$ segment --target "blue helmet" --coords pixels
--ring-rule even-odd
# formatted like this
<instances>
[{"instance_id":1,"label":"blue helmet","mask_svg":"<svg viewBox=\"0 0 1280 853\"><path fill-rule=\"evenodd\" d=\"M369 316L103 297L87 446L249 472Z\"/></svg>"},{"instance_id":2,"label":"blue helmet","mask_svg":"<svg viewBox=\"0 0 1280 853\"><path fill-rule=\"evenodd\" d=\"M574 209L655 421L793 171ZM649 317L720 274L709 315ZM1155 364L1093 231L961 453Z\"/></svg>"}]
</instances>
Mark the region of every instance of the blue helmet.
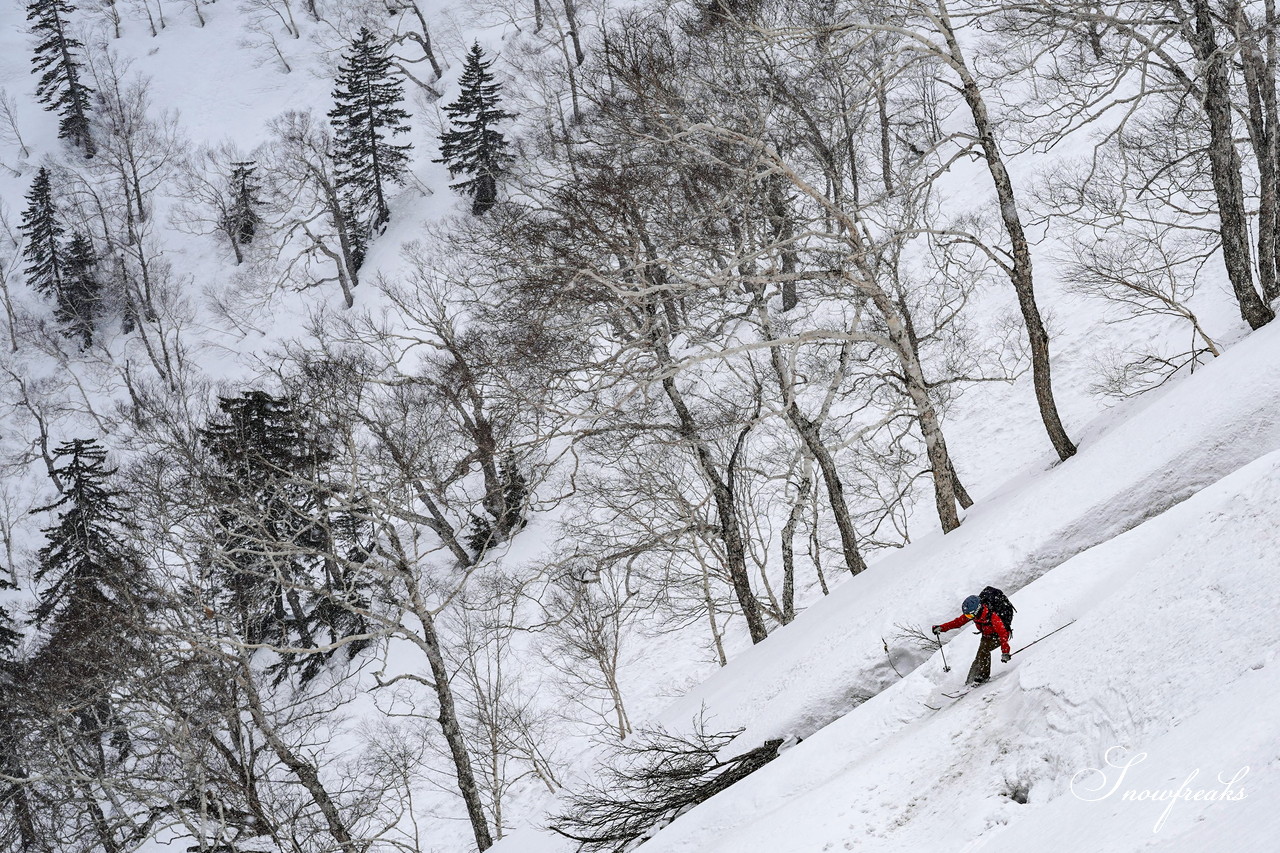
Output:
<instances>
[{"instance_id":1,"label":"blue helmet","mask_svg":"<svg viewBox=\"0 0 1280 853\"><path fill-rule=\"evenodd\" d=\"M972 616L976 614L981 609L981 601L978 595L970 595L964 599L962 606L962 610L965 615Z\"/></svg>"}]
</instances>

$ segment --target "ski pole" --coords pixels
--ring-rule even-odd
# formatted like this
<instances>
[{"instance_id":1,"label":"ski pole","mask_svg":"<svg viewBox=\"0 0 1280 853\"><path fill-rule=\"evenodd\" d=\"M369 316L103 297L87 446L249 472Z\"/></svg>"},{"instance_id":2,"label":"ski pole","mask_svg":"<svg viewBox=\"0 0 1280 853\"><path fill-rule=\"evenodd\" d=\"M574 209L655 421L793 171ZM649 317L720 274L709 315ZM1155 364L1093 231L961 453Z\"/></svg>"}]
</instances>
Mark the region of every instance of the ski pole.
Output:
<instances>
[{"instance_id":1,"label":"ski pole","mask_svg":"<svg viewBox=\"0 0 1280 853\"><path fill-rule=\"evenodd\" d=\"M944 647L940 639L940 635L935 634L935 638L938 643L944 665L943 669L944 673L950 671L950 668L946 661Z\"/></svg>"},{"instance_id":2,"label":"ski pole","mask_svg":"<svg viewBox=\"0 0 1280 853\"><path fill-rule=\"evenodd\" d=\"M1060 627L1039 638L1011 653L1011 656L1016 654L1058 632L1073 624L1077 620L1073 619L1071 621Z\"/></svg>"}]
</instances>

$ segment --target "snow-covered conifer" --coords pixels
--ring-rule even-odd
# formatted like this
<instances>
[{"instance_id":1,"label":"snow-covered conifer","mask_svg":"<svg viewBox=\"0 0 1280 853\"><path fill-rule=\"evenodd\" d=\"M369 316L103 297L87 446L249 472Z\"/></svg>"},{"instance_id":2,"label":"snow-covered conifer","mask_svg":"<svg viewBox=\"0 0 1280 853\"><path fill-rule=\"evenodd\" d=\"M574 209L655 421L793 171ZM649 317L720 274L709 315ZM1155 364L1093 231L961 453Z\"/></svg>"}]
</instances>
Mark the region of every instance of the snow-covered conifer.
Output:
<instances>
[{"instance_id":1,"label":"snow-covered conifer","mask_svg":"<svg viewBox=\"0 0 1280 853\"><path fill-rule=\"evenodd\" d=\"M40 168L28 196L20 228L26 239L24 247L25 275L28 283L39 292L55 299L55 318L65 326L68 334L80 337L85 347L91 345L95 313L102 289L97 270L97 256L92 241L84 234L78 232L65 244L62 239L64 233L51 189L50 174L46 168Z\"/></svg>"},{"instance_id":2,"label":"snow-covered conifer","mask_svg":"<svg viewBox=\"0 0 1280 853\"><path fill-rule=\"evenodd\" d=\"M444 163L449 169L451 176L468 175L467 179L451 186L473 199L473 214L482 215L496 203L497 181L511 161L506 138L495 126L500 122L515 116L501 109L501 85L490 70L494 60L485 61L483 49L475 42L468 55L460 81L462 91L457 100L444 108L454 127L441 135L441 157L434 162Z\"/></svg>"},{"instance_id":3,"label":"snow-covered conifer","mask_svg":"<svg viewBox=\"0 0 1280 853\"><path fill-rule=\"evenodd\" d=\"M56 318L65 325L67 333L82 338L84 348L91 346L98 306L101 298L102 284L98 271L98 257L91 239L78 231L67 244L64 251L65 273L62 289L58 292Z\"/></svg>"},{"instance_id":4,"label":"snow-covered conifer","mask_svg":"<svg viewBox=\"0 0 1280 853\"><path fill-rule=\"evenodd\" d=\"M15 630L16 624L13 617L6 608L0 606L0 668L4 662L12 658L21 638L20 634ZM8 583L0 580L0 590L8 587Z\"/></svg>"},{"instance_id":5,"label":"snow-covered conifer","mask_svg":"<svg viewBox=\"0 0 1280 853\"><path fill-rule=\"evenodd\" d=\"M256 390L220 400L222 418L212 421L201 431L205 444L223 470L211 485L216 502L217 547L211 557L212 605L229 611L246 641L288 645L328 643L364 630L364 622L347 607L359 598L358 584L334 562L368 550L358 545L366 527L327 507L324 469L332 458L307 431L290 401ZM315 654L285 663L301 663L304 679L316 674L327 655ZM353 644L352 654L365 644Z\"/></svg>"},{"instance_id":6,"label":"snow-covered conifer","mask_svg":"<svg viewBox=\"0 0 1280 853\"><path fill-rule=\"evenodd\" d=\"M25 238L23 253L26 264L24 272L28 284L41 293L48 296L56 296L61 292L65 269L61 243L63 231L51 190L50 174L47 168L40 167L27 195L27 204L19 227Z\"/></svg>"},{"instance_id":7,"label":"snow-covered conifer","mask_svg":"<svg viewBox=\"0 0 1280 853\"><path fill-rule=\"evenodd\" d=\"M367 28L362 28L344 58L333 94L335 106L328 114L334 130L334 155L338 171L338 183L354 216L366 224L370 233L376 233L390 219L386 195L388 186L403 183L411 144L391 142L392 138L407 131L409 114L400 106L404 91L385 46Z\"/></svg>"},{"instance_id":8,"label":"snow-covered conifer","mask_svg":"<svg viewBox=\"0 0 1280 853\"><path fill-rule=\"evenodd\" d=\"M91 134L89 117L91 89L81 82L81 65L78 55L83 46L69 31L70 16L76 8L69 0L33 0L27 6L27 17L37 41L34 49L33 72L41 75L37 84L37 94L40 102L60 116L59 135L79 148L90 158L96 152Z\"/></svg>"},{"instance_id":9,"label":"snow-covered conifer","mask_svg":"<svg viewBox=\"0 0 1280 853\"><path fill-rule=\"evenodd\" d=\"M252 161L239 161L232 164L232 173L230 177L230 195L224 227L227 233L232 236L233 242L239 245L248 245L252 242L262 218L259 212L261 204L260 189L256 176L256 163ZM240 255L237 248L237 259Z\"/></svg>"},{"instance_id":10,"label":"snow-covered conifer","mask_svg":"<svg viewBox=\"0 0 1280 853\"><path fill-rule=\"evenodd\" d=\"M13 778L21 778L26 775L20 752L22 715L18 708L24 687L21 675L21 665L15 660L21 636L16 629L17 625L9 612L0 606L0 774ZM0 787L0 824L14 828L20 840L19 847L35 847L35 834L29 797L22 784L5 782ZM0 578L0 589L11 588L9 583Z\"/></svg>"},{"instance_id":11,"label":"snow-covered conifer","mask_svg":"<svg viewBox=\"0 0 1280 853\"><path fill-rule=\"evenodd\" d=\"M129 527L126 510L119 500L121 493L109 485L115 470L106 468L106 451L95 439L76 439L61 444L52 455L60 462L55 469L64 487L59 500L34 512L61 510L57 524L44 530L48 541L39 553L35 580L39 586L38 603L32 618L38 624L54 623L73 629L92 630L103 610L127 606L125 600L139 591L140 561L120 533Z\"/></svg>"}]
</instances>

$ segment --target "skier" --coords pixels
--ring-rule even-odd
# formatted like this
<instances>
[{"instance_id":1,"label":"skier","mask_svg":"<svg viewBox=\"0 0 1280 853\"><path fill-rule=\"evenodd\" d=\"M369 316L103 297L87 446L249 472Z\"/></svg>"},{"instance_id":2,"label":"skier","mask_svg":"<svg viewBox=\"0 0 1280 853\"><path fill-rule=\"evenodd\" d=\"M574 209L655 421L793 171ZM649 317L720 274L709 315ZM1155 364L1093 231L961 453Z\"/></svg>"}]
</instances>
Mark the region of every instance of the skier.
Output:
<instances>
[{"instance_id":1,"label":"skier","mask_svg":"<svg viewBox=\"0 0 1280 853\"><path fill-rule=\"evenodd\" d=\"M1010 629L996 608L987 603L978 595L969 595L962 603L962 616L939 625L932 626L932 631L936 638L943 632L959 628L971 621L982 635L976 656L966 679L968 685L977 685L989 680L991 667L991 655L998 644L1002 652L1001 663L1008 663L1011 658L1009 643ZM993 602L1003 599L1000 604L1009 602L1002 592L989 587L982 592L990 590L999 596L990 596ZM1012 605L1003 608L1011 615Z\"/></svg>"}]
</instances>

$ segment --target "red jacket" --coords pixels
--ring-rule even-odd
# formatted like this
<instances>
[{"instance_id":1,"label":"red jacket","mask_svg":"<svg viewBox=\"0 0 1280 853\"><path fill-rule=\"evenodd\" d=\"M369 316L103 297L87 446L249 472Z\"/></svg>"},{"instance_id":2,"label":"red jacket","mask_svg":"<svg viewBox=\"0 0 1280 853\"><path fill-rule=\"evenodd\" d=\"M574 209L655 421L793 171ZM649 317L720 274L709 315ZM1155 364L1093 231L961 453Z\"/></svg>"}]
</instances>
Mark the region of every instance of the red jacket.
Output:
<instances>
[{"instance_id":1,"label":"red jacket","mask_svg":"<svg viewBox=\"0 0 1280 853\"><path fill-rule=\"evenodd\" d=\"M948 631L961 627L971 620L983 635L998 637L1002 653L1010 654L1009 640L1009 633L1000 616L984 604L974 617L964 615L938 626L940 631Z\"/></svg>"}]
</instances>

